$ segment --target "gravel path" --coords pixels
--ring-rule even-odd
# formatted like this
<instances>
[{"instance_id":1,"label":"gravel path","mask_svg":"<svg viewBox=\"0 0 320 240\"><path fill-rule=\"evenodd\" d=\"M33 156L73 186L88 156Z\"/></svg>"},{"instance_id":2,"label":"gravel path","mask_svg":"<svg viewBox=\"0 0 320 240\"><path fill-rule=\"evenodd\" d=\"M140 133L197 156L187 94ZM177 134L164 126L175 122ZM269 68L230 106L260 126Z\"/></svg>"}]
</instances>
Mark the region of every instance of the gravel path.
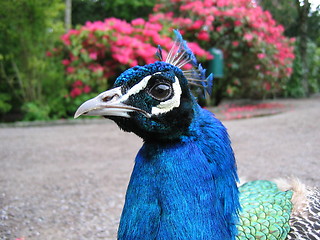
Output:
<instances>
[{"instance_id":1,"label":"gravel path","mask_svg":"<svg viewBox=\"0 0 320 240\"><path fill-rule=\"evenodd\" d=\"M125 191L132 167L135 155L142 143L140 139L133 135L119 131L114 123L106 120L87 124L36 127L0 128L0 240L22 238L26 240L33 239L72 239L77 240L86 239L116 239L116 232L123 203ZM249 179L269 179L288 176L296 176L309 185L320 186L319 162L320 158L320 97L311 99L291 101L292 109L283 113L267 117L228 121L223 122L228 128L238 162L239 174Z\"/></svg>"}]
</instances>

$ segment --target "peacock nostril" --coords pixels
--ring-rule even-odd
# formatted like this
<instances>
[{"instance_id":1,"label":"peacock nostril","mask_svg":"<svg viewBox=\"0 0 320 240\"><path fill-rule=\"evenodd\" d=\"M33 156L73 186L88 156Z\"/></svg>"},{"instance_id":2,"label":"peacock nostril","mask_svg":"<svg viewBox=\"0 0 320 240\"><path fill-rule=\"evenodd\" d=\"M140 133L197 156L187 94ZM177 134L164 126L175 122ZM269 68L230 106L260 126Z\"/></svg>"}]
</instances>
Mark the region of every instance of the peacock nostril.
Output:
<instances>
[{"instance_id":1,"label":"peacock nostril","mask_svg":"<svg viewBox=\"0 0 320 240\"><path fill-rule=\"evenodd\" d=\"M103 98L102 97L102 101L106 102L110 101L113 97L114 96L107 96Z\"/></svg>"},{"instance_id":2,"label":"peacock nostril","mask_svg":"<svg viewBox=\"0 0 320 240\"><path fill-rule=\"evenodd\" d=\"M115 94L114 95L108 96L103 97L102 100L104 102L110 102L112 100L118 99L119 97L119 95Z\"/></svg>"}]
</instances>

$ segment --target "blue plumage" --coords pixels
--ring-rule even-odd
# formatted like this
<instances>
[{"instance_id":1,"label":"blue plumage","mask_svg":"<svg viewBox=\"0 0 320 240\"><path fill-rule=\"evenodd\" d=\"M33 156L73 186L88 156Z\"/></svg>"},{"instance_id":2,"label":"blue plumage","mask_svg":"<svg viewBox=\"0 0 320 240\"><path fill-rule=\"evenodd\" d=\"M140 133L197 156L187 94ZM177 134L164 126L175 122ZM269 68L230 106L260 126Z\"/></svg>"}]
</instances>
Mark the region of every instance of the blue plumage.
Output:
<instances>
[{"instance_id":1,"label":"blue plumage","mask_svg":"<svg viewBox=\"0 0 320 240\"><path fill-rule=\"evenodd\" d=\"M189 84L194 84L206 88L211 87L212 76L206 79L204 69L197 63L194 55L178 31L175 31L176 41L165 62L161 61L149 65L133 67L122 73L115 82L113 89L103 93L84 104L78 109L76 116L81 114L102 115L115 121L123 130L133 132L144 139L145 143L137 155L134 168L126 196L126 200L119 227L118 239L220 239L234 239L236 232L237 213L240 207L236 183L237 177L235 161L229 138L225 128L212 114L199 106L190 91ZM194 69L187 71L180 70L187 63L191 63ZM162 50L158 47L157 55L162 60Z\"/></svg>"},{"instance_id":2,"label":"blue plumage","mask_svg":"<svg viewBox=\"0 0 320 240\"><path fill-rule=\"evenodd\" d=\"M311 199L309 203L303 203L307 210L303 212L296 211L293 218L290 214L296 207L291 202L295 191L280 191L276 185L266 181L252 182L241 187L241 199L244 211L241 211L239 200L239 191L236 184L238 180L234 155L226 129L212 113L200 107L189 89L189 85L197 85L210 92L212 88L212 75L206 78L205 71L196 61L195 57L178 31L176 31L176 41L166 60L143 66L136 66L122 73L116 80L113 88L84 103L78 109L74 117L82 115L99 115L114 120L123 131L134 132L145 141L137 156L127 191L125 203L118 232L118 240L144 240L183 240L190 239L194 240L273 239L292 239L297 235L306 240L305 236L320 236L319 231L315 233L310 226L318 227L317 223L311 222L320 218L319 200L314 200L320 193L306 190L298 184L290 190L298 187L300 192L308 192L306 199ZM182 70L182 66L189 63L194 67L190 70ZM157 55L162 61L162 51L159 46ZM311 221L304 216L310 216Z\"/></svg>"},{"instance_id":3,"label":"blue plumage","mask_svg":"<svg viewBox=\"0 0 320 240\"><path fill-rule=\"evenodd\" d=\"M232 239L236 232L235 225L237 218L237 211L239 207L238 192L235 182L237 178L234 157L226 130L219 121L213 118L212 114L195 106L195 113L197 121L192 122L190 136L184 136L181 141L169 144L153 143L146 142L138 153L126 197L126 201L121 219L119 233L119 239Z\"/></svg>"}]
</instances>

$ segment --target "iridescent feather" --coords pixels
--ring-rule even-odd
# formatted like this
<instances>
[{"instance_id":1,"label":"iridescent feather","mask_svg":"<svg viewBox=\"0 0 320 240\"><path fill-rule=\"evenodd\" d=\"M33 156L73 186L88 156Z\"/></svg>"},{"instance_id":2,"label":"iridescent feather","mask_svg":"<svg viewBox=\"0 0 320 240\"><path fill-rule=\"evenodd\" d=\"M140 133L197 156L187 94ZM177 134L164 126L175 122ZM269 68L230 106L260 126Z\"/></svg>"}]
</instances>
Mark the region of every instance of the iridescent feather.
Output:
<instances>
[{"instance_id":1,"label":"iridescent feather","mask_svg":"<svg viewBox=\"0 0 320 240\"><path fill-rule=\"evenodd\" d=\"M212 92L213 82L213 75L211 74L206 78L206 71L201 65L197 63L197 60L191 49L188 47L187 42L183 40L182 36L178 30L174 30L176 37L174 44L169 52L165 62L177 67L181 69L187 64L192 64L192 70L183 70L184 75L188 81L189 85L197 86L205 89L210 96ZM158 47L158 50L156 54L161 61L163 59L162 54L161 47Z\"/></svg>"}]
</instances>

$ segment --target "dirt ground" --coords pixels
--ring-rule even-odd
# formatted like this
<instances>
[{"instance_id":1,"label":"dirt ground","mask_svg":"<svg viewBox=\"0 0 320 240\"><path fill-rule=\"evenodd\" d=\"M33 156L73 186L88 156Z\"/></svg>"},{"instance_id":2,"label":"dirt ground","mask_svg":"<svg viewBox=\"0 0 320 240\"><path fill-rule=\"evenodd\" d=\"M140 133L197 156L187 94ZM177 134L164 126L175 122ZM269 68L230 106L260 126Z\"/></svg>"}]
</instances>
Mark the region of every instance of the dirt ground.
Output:
<instances>
[{"instance_id":1,"label":"dirt ground","mask_svg":"<svg viewBox=\"0 0 320 240\"><path fill-rule=\"evenodd\" d=\"M124 195L133 165L135 155L143 142L133 134L121 132L114 123L107 120L101 119L101 121L79 121L75 124L25 127L4 127L0 129L0 240L21 238L25 240L34 239L48 240L53 239L72 239L76 240L89 239L116 239L116 232L124 200ZM307 184L314 186L320 186L319 162L320 158L320 97L310 99L285 101L283 102L292 106L283 113L265 117L228 121L224 121L231 137L238 164L239 174L251 180L258 179L271 179L281 177L293 176L297 177Z\"/></svg>"}]
</instances>

